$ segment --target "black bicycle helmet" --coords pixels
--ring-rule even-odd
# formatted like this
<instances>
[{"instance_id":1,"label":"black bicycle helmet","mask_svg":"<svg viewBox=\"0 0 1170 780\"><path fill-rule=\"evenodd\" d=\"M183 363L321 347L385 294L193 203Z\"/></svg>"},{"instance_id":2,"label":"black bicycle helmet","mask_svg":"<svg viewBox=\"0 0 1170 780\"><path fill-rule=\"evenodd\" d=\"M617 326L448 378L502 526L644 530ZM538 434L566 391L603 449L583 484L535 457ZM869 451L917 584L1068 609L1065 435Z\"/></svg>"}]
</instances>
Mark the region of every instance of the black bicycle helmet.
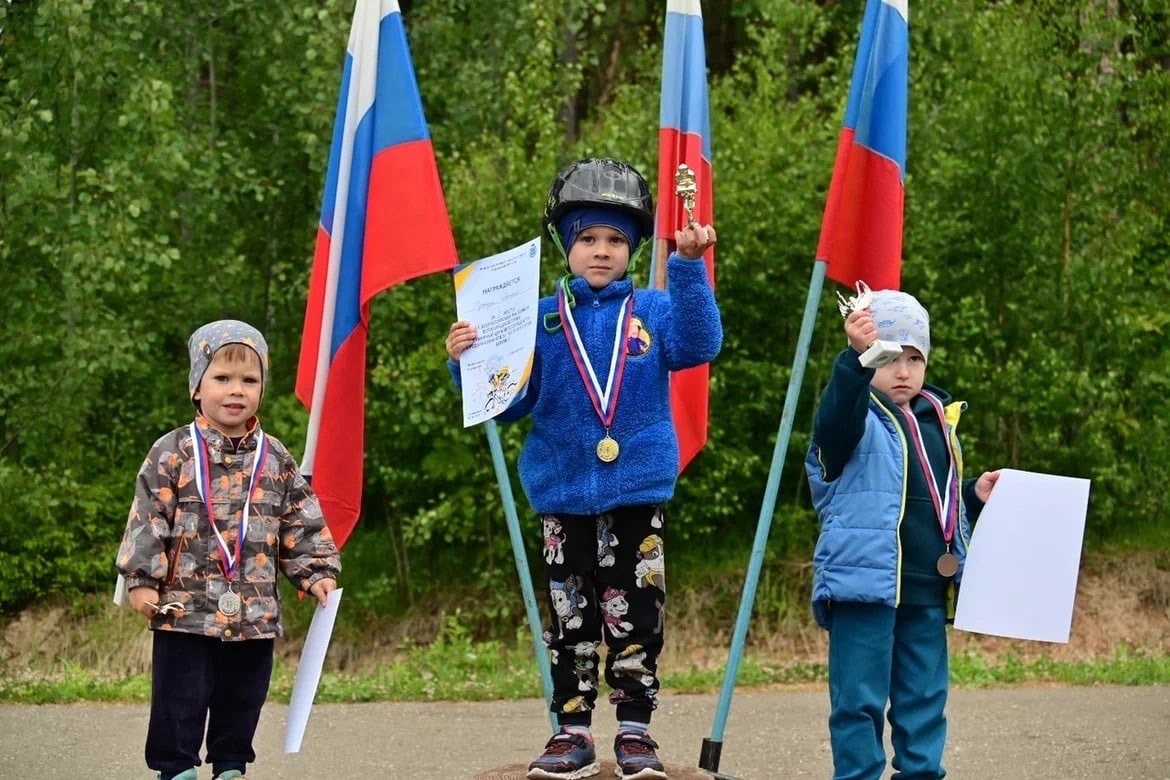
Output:
<instances>
[{"instance_id":1,"label":"black bicycle helmet","mask_svg":"<svg viewBox=\"0 0 1170 780\"><path fill-rule=\"evenodd\" d=\"M625 162L610 158L588 158L570 164L556 174L547 196L544 214L544 224L555 235L559 219L568 210L590 205L595 205L616 208L633 214L638 220L644 238L653 238L655 217L651 192L645 179L634 167Z\"/></svg>"}]
</instances>

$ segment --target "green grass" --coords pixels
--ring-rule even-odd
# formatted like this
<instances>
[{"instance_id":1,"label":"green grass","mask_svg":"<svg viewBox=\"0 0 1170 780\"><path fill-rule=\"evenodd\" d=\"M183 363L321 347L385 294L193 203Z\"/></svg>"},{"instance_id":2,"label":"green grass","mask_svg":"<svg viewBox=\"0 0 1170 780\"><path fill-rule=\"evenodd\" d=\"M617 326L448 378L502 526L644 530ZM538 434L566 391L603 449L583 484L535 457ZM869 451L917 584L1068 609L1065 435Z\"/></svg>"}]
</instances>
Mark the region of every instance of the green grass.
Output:
<instances>
[{"instance_id":1,"label":"green grass","mask_svg":"<svg viewBox=\"0 0 1170 780\"><path fill-rule=\"evenodd\" d=\"M543 692L530 645L520 641L515 648L497 641L475 642L458 622L452 620L443 636L431 645L410 648L403 659L363 674L328 671L322 676L316 699L317 703L412 701L479 701L539 698ZM1012 653L991 661L975 653L957 654L951 658L951 680L955 687L980 688L1046 683L1064 685L1170 685L1170 657L1126 650L1112 657L1085 662L1056 661L1046 658L1024 660ZM122 679L106 679L77 665L67 665L52 675L23 679L0 679L0 702L30 704L89 702L149 702L149 676L138 675ZM827 675L824 663L775 664L748 657L740 665L736 690L800 684L824 684ZM661 681L667 693L713 693L722 689L724 669L692 668L665 672ZM271 701L287 703L297 669L291 665L278 663L273 676Z\"/></svg>"},{"instance_id":2,"label":"green grass","mask_svg":"<svg viewBox=\"0 0 1170 780\"><path fill-rule=\"evenodd\" d=\"M470 590L441 600L420 602L401 623L383 619L356 598L350 620L337 624L328 665L317 692L317 702L438 701L484 701L542 697L543 692L527 622L517 618L515 600ZM0 653L0 703L148 702L150 643L139 617L112 607L104 593L73 604L46 604L26 619L8 621ZM979 688L1029 685L1170 685L1170 654L1125 643L1110 656L1084 661L1057 660L1037 652L1036 644L999 653L952 649L951 678L954 687ZM1170 544L1150 546L1151 536L1160 539L1169 532L1152 530L1141 539L1141 557L1116 547L1086 557L1085 572L1116 572L1121 565L1131 574L1123 586L1147 595L1140 621L1155 628L1136 635L1160 637L1163 611L1170 600ZM723 576L698 568L679 567L692 588L674 591L674 628L679 636L708 637L729 627L709 622L710 615L730 615L736 610L740 574ZM797 637L811 629L805 600L808 584L802 571L777 564L764 572L755 607L757 637ZM802 662L776 663L774 657L792 657L785 648L809 646L801 641L765 651L750 645L737 673L737 691L795 685L825 685L827 676L824 660L801 651ZM723 686L724 668L691 663L691 658L711 658L710 648L700 647L701 655L688 656L684 642L664 665L662 684L666 693L717 693ZM296 672L293 644L278 655L271 691L272 702L288 702ZM290 636L303 636L314 611L313 602L285 599L285 624ZM1097 583L1094 592L1117 592Z\"/></svg>"},{"instance_id":3,"label":"green grass","mask_svg":"<svg viewBox=\"0 0 1170 780\"><path fill-rule=\"evenodd\" d=\"M1078 686L1103 685L1136 686L1170 684L1170 656L1148 654L1140 650L1121 649L1111 658L1105 658L1084 662L1058 661L1045 657L1026 661L1013 654L1004 656L991 663L978 654L971 653L951 657L951 677L953 685L976 688L1044 683L1053 683Z\"/></svg>"}]
</instances>

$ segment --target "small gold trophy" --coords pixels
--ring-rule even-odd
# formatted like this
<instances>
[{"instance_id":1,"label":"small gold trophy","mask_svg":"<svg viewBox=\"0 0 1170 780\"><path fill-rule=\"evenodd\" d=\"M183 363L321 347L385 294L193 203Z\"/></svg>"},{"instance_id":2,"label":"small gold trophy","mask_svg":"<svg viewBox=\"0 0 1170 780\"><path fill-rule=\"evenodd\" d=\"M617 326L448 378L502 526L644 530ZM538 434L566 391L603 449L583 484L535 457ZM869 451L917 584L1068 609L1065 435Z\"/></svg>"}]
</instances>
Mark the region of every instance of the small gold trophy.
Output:
<instances>
[{"instance_id":1,"label":"small gold trophy","mask_svg":"<svg viewBox=\"0 0 1170 780\"><path fill-rule=\"evenodd\" d=\"M688 227L693 227L697 225L694 215L694 211L696 203L697 185L695 173L685 163L679 165L675 176L676 184L676 195L682 198L688 221Z\"/></svg>"},{"instance_id":2,"label":"small gold trophy","mask_svg":"<svg viewBox=\"0 0 1170 780\"><path fill-rule=\"evenodd\" d=\"M874 339L868 346L865 352L860 355L859 362L865 368L880 368L895 359L903 350L897 343ZM847 298L837 293L839 311L843 318L847 318L851 312L868 308L872 302L872 291L864 282L859 280L856 284L857 295Z\"/></svg>"}]
</instances>

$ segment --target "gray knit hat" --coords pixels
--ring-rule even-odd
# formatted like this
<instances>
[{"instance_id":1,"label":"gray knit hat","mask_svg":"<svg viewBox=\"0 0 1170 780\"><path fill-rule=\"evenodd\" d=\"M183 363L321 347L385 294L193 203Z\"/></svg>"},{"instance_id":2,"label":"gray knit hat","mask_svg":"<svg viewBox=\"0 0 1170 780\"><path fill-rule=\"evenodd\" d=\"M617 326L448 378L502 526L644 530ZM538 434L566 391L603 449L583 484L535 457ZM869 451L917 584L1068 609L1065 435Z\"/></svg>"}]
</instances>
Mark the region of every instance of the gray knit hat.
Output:
<instances>
[{"instance_id":1,"label":"gray knit hat","mask_svg":"<svg viewBox=\"0 0 1170 780\"><path fill-rule=\"evenodd\" d=\"M259 357L262 370L262 391L266 387L269 364L268 346L262 334L249 324L236 320L219 320L201 326L189 337L188 346L190 360L189 389L190 397L193 398L214 355L221 348L229 344L242 344L252 349Z\"/></svg>"},{"instance_id":2,"label":"gray knit hat","mask_svg":"<svg viewBox=\"0 0 1170 780\"><path fill-rule=\"evenodd\" d=\"M913 346L921 352L924 359L928 361L930 346L930 334L929 315L923 306L909 293L891 290L880 290L873 293L870 312L878 331L878 338L884 341L889 341L905 346Z\"/></svg>"}]
</instances>

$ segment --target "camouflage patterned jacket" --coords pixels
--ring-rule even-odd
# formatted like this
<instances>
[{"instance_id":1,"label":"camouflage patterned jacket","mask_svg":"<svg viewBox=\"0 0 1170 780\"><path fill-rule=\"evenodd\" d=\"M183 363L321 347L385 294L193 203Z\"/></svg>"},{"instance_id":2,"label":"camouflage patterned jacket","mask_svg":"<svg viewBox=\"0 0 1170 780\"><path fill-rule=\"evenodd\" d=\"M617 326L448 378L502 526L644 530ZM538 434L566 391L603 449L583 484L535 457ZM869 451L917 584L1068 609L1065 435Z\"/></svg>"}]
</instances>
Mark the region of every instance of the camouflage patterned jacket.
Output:
<instances>
[{"instance_id":1,"label":"camouflage patterned jacket","mask_svg":"<svg viewBox=\"0 0 1170 780\"><path fill-rule=\"evenodd\" d=\"M151 619L151 629L201 634L230 641L279 637L283 634L277 576L278 569L303 592L320 579L338 577L341 557L324 522L317 498L284 445L266 434L267 454L253 490L245 540L242 546L235 587L243 607L230 618L217 609L218 598L227 588L221 555L196 483L196 451L187 425L162 436L153 446L138 474L136 490L116 564L128 587L148 586L159 589L162 603L179 601L186 609ZM221 536L233 553L260 430L256 421L237 447L200 416L196 422L207 446L211 496Z\"/></svg>"}]
</instances>

